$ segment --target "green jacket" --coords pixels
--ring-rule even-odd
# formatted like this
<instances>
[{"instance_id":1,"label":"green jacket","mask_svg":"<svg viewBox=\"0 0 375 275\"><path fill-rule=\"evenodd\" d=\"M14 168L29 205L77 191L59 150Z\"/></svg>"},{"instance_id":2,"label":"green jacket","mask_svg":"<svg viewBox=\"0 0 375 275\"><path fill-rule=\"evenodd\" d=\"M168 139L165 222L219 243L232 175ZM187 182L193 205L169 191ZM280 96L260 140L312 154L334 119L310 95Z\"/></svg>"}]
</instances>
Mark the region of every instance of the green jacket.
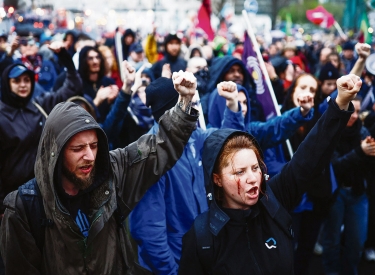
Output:
<instances>
[{"instance_id":1,"label":"green jacket","mask_svg":"<svg viewBox=\"0 0 375 275\"><path fill-rule=\"evenodd\" d=\"M196 125L197 114L187 115L177 106L165 113L160 120L159 132L155 135L144 135L137 141L122 149L118 149L108 152L107 139L103 131L90 115L77 105L70 103L61 103L55 107L48 118L40 140L35 167L36 179L43 198L43 202L47 218L53 220L54 226L45 228L45 239L43 253L39 251L31 234L21 199L17 191L10 193L4 201L6 209L1 226L1 253L5 264L6 274L143 274L144 270L134 262L133 251L125 229L119 228L114 215L118 198L127 216L140 200L150 186L175 164L182 154L184 147ZM98 151L95 164L96 168L96 179L100 179L100 184L90 192L90 209L89 213L90 227L88 237L83 236L75 221L61 202L55 188L56 183L55 179L61 164L59 157L65 144L74 134L89 129L97 129L98 141Z\"/></svg>"}]
</instances>

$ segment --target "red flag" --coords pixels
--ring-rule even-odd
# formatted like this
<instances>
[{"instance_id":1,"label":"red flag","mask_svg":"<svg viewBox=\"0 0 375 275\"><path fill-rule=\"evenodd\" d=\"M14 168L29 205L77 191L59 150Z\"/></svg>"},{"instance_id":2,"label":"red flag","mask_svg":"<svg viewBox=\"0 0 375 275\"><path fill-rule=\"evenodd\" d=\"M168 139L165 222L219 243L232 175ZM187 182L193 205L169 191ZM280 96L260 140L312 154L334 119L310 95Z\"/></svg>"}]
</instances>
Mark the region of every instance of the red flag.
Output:
<instances>
[{"instance_id":1,"label":"red flag","mask_svg":"<svg viewBox=\"0 0 375 275\"><path fill-rule=\"evenodd\" d=\"M308 20L317 25L318 25L323 28L329 28L334 24L335 20L332 14L327 11L324 7L320 6L318 6L318 7L312 10L307 10L306 12L306 16Z\"/></svg>"},{"instance_id":2,"label":"red flag","mask_svg":"<svg viewBox=\"0 0 375 275\"><path fill-rule=\"evenodd\" d=\"M212 41L214 38L214 31L212 30L210 18L211 12L211 4L210 0L203 0L202 3L202 4L198 12L198 22L196 26L197 27L201 28L207 35L209 40Z\"/></svg>"}]
</instances>

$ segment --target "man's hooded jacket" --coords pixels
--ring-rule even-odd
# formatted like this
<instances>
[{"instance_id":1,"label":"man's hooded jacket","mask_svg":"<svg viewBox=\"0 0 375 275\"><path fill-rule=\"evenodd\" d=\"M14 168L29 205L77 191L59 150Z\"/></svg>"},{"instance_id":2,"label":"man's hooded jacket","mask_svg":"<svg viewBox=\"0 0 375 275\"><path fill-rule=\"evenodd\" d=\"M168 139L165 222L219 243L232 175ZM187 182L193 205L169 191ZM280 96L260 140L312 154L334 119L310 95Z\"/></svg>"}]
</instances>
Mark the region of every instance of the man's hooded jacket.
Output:
<instances>
[{"instance_id":1,"label":"man's hooded jacket","mask_svg":"<svg viewBox=\"0 0 375 275\"><path fill-rule=\"evenodd\" d=\"M290 162L286 164L281 172L267 182L263 181L258 202L246 210L225 208L215 197L212 176L214 167L228 138L234 135L249 135L232 129L219 130L215 132L205 141L202 162L207 189L208 197L212 198L208 214L200 214L208 216L206 225L212 237L212 243L210 247L199 245L194 225L183 238L183 246L179 274L293 274L293 247L291 225L291 216L287 213L295 207L308 187L322 171L329 161L340 135L351 115L354 106L349 106L349 111L342 111L332 99L327 110L301 145ZM204 264L210 261L213 263L208 268L211 273L207 272ZM266 173L266 169L262 167L262 174ZM204 260L198 255L206 255ZM255 141L255 145L260 149Z\"/></svg>"},{"instance_id":2,"label":"man's hooded jacket","mask_svg":"<svg viewBox=\"0 0 375 275\"><path fill-rule=\"evenodd\" d=\"M36 157L38 144L46 119L44 115L36 106L33 102L41 106L48 115L56 104L66 100L70 97L81 93L82 83L76 71L68 71L66 80L61 88L55 92L51 93L43 93L40 97L32 98L34 90L34 72L28 71L32 83L31 92L28 97L22 98L13 93L10 88L8 74L16 66L24 66L17 63L6 68L2 75L1 82L0 119L0 205L1 203L0 213L4 212L3 200L8 193L15 190L21 185L34 177L34 165Z\"/></svg>"},{"instance_id":3,"label":"man's hooded jacket","mask_svg":"<svg viewBox=\"0 0 375 275\"><path fill-rule=\"evenodd\" d=\"M43 253L39 251L32 236L18 191L10 193L4 202L7 208L1 226L1 250L7 274L144 274L134 265L131 246L124 228L120 228L114 214L118 205L124 217L128 215L151 185L157 181L178 160L191 133L195 128L197 116L184 113L179 107L173 108L161 118L158 135L145 135L128 147L108 152L107 138L97 122L82 107L70 102L57 105L51 113L47 121L40 140L35 168L35 177L43 198L43 203L47 219L53 220L53 227L46 227ZM95 129L98 137L98 150L95 163L96 171L92 185L75 196L67 195L62 188L60 179L63 149L65 145L74 134L90 129ZM89 226L86 238L75 221L77 209L86 211Z\"/></svg>"},{"instance_id":4,"label":"man's hooded jacket","mask_svg":"<svg viewBox=\"0 0 375 275\"><path fill-rule=\"evenodd\" d=\"M210 103L206 97L201 99L202 103L203 110L207 110L207 114L211 116L211 105L208 105L212 102L211 98L217 94L217 90L216 85L223 81L224 81L224 76L230 69L234 65L238 65L242 68L244 79L242 85L248 92L249 94L251 110L250 116L252 121L265 121L263 109L260 103L257 98L256 93L256 86L254 81L251 75L249 74L242 61L238 59L231 56L225 56L223 57L219 57L214 59L212 65L209 70L210 72L210 81L207 87L208 92L210 96ZM211 123L210 120L209 118L209 123Z\"/></svg>"}]
</instances>

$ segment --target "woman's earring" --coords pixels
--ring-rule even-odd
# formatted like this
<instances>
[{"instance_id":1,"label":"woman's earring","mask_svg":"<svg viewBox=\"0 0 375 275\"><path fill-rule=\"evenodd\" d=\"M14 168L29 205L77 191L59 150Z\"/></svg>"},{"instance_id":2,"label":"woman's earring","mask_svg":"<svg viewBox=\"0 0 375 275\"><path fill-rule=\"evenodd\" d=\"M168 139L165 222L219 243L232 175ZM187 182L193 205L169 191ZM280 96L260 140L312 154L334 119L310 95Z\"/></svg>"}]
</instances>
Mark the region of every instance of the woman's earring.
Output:
<instances>
[{"instance_id":1,"label":"woman's earring","mask_svg":"<svg viewBox=\"0 0 375 275\"><path fill-rule=\"evenodd\" d=\"M270 176L267 174L265 174L263 175L265 180L268 181Z\"/></svg>"}]
</instances>

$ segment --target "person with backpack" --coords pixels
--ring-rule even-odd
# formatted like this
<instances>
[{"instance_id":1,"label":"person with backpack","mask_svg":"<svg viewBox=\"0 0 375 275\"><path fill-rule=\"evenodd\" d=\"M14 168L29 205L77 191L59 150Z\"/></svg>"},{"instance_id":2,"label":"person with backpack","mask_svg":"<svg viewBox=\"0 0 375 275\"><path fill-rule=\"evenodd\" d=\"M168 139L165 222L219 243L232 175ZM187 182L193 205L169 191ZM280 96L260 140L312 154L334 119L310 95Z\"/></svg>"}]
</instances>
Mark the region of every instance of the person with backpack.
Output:
<instances>
[{"instance_id":1,"label":"person with backpack","mask_svg":"<svg viewBox=\"0 0 375 275\"><path fill-rule=\"evenodd\" d=\"M124 222L126 217L139 201L150 186L172 167L182 154L184 147L196 125L199 113L190 105L196 89L196 79L190 72L180 72L173 75L173 84L179 95L178 103L161 117L159 123L159 132L155 135L145 135L127 147L109 152L106 135L100 126L89 113L76 104L69 102L58 104L52 111L47 120L39 143L35 166L35 178L8 195L4 201L6 208L1 226L0 249L4 261L6 274L144 274L145 270L134 264L133 253ZM133 76L125 79L135 81L135 68L128 68L128 74ZM131 83L126 82L124 87L130 95Z\"/></svg>"},{"instance_id":2,"label":"person with backpack","mask_svg":"<svg viewBox=\"0 0 375 275\"><path fill-rule=\"evenodd\" d=\"M338 80L338 95L336 99L330 99L328 108L302 143L289 163L285 165L281 172L269 180L260 147L254 137L247 133L230 129L222 129L215 132L205 140L202 161L208 196L211 200L209 210L198 216L190 230L183 238L183 243L179 274L293 274L293 239L292 220L289 213L299 202L304 192L313 187L314 179L319 176L328 163L341 133L344 129L353 111L353 106L350 102L358 92L361 86L361 79L354 75L345 75ZM313 97L306 96L305 100L313 104Z\"/></svg>"},{"instance_id":3,"label":"person with backpack","mask_svg":"<svg viewBox=\"0 0 375 275\"><path fill-rule=\"evenodd\" d=\"M67 68L67 77L62 87L55 92L50 93L46 92L37 97L33 97L35 90L35 73L21 64L14 64L7 67L4 71L1 78L0 123L0 214L4 214L5 208L3 205L3 201L6 195L12 191L16 190L21 185L34 177L34 165L36 157L39 140L43 130L47 116L57 103L64 101L73 96L81 95L82 83L70 56L61 42L55 42L50 45L50 49L54 51Z\"/></svg>"}]
</instances>

